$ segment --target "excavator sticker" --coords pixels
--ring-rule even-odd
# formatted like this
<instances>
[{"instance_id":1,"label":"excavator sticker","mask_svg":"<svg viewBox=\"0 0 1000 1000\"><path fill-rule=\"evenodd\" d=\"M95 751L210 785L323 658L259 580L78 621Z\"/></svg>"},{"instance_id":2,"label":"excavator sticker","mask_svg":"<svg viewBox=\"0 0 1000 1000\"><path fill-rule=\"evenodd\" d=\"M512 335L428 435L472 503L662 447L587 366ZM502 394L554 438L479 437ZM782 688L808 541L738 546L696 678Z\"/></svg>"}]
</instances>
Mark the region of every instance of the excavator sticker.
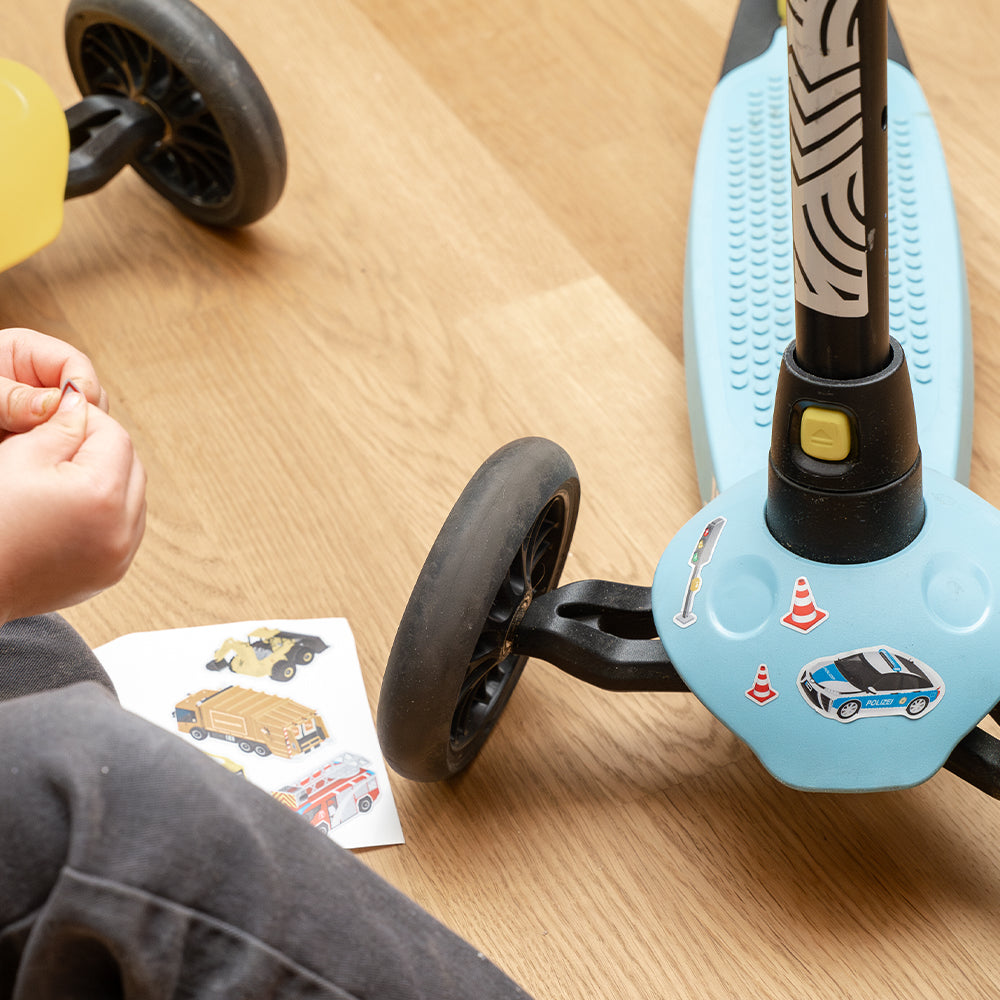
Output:
<instances>
[{"instance_id":1,"label":"excavator sticker","mask_svg":"<svg viewBox=\"0 0 1000 1000\"><path fill-rule=\"evenodd\" d=\"M264 626L251 631L246 640L228 638L217 648L213 657L206 665L207 669L217 671L227 668L234 673L257 677L268 676L275 681L286 682L293 679L299 666L311 663L315 656L328 648L328 644L317 636L291 632Z\"/></svg>"}]
</instances>

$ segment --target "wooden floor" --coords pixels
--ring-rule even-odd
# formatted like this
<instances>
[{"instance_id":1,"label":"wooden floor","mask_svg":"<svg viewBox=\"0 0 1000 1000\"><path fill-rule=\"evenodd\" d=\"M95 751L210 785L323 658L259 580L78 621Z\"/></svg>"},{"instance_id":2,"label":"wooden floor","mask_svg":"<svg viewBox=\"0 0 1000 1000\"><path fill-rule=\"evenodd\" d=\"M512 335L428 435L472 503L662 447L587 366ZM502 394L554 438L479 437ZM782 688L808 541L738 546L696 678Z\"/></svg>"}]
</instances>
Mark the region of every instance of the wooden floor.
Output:
<instances>
[{"instance_id":1,"label":"wooden floor","mask_svg":"<svg viewBox=\"0 0 1000 1000\"><path fill-rule=\"evenodd\" d=\"M354 629L373 706L396 624L423 559L453 501L480 462L501 443L531 433L555 439L580 469L584 501L564 580L594 577L648 585L662 548L699 507L686 411L681 344L683 247L693 168L701 120L721 65L735 4L681 0L306 0L281 6L259 0L205 0L204 7L238 43L265 82L283 123L291 162L287 193L273 214L249 231L227 236L191 225L129 173L94 195L69 203L57 242L0 277L0 324L36 326L90 353L149 470L149 524L143 548L123 584L68 614L93 645L127 632L265 617L346 616ZM441 787L394 782L407 845L365 852L363 860L483 950L538 998L968 998L1000 995L1000 805L944 773L910 792L855 796L804 794L784 788L689 694L604 695L541 664L530 664L500 728L468 774ZM1000 504L1000 129L1000 33L992 0L897 0L893 13L932 108L949 163L965 247L975 335L977 390L972 488ZM77 98L62 49L62 2L41 0L5 11L4 54L39 69L67 106Z\"/></svg>"}]
</instances>

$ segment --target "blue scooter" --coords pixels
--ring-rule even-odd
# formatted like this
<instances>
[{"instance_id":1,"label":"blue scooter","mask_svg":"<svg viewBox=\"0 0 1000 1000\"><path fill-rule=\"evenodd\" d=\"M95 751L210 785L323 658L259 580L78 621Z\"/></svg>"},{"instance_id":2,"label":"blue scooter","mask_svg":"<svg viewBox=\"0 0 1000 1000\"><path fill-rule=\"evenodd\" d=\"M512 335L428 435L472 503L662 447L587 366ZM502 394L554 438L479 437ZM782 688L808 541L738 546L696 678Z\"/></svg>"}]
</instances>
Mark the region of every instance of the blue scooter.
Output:
<instances>
[{"instance_id":1,"label":"blue scooter","mask_svg":"<svg viewBox=\"0 0 1000 1000\"><path fill-rule=\"evenodd\" d=\"M580 505L579 479L570 457L551 441L532 437L509 443L484 462L455 504L424 564L400 623L384 676L376 723L383 751L392 768L411 780L440 781L467 768L493 730L529 657L545 660L580 679L609 690L692 691L784 783L803 790L874 791L914 786L944 767L987 793L1000 798L1000 741L978 726L1000 703L1000 676L990 659L1000 640L994 577L1000 558L1000 514L958 481L967 475L971 382L964 272L943 159L883 0L789 6L787 27L758 0L745 0L702 141L689 236L686 339L690 397L702 488L713 499L669 542L649 588L593 579L558 586ZM787 206L754 185L755 142L727 107L754 73L787 55L788 118L778 89L768 81L750 111L764 120L765 159L781 143L788 171L764 164L772 184L788 183ZM770 419L751 423L770 440L766 468L740 472L743 451L716 444L734 430L730 398L760 414L765 397ZM717 169L723 141L737 149L721 180L736 194L719 199L726 223L705 222L704 165ZM945 425L924 461L917 430ZM721 250L735 223L745 241ZM898 123L913 113L915 123L906 137ZM776 267L755 269L755 254ZM765 222L753 213L763 198ZM767 292L768 309L753 304Z\"/></svg>"}]
</instances>

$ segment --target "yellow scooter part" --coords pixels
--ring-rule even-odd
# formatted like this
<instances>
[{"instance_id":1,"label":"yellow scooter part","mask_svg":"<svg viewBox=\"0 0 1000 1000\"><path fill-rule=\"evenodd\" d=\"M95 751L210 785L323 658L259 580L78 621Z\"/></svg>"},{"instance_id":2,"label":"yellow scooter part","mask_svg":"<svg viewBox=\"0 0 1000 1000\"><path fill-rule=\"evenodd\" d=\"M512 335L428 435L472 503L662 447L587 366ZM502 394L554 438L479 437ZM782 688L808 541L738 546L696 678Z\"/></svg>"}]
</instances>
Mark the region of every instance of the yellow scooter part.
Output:
<instances>
[{"instance_id":1,"label":"yellow scooter part","mask_svg":"<svg viewBox=\"0 0 1000 1000\"><path fill-rule=\"evenodd\" d=\"M63 109L50 87L31 69L10 60L0 59L0 179L0 272L24 260L52 241L61 229L70 150L69 134Z\"/></svg>"}]
</instances>

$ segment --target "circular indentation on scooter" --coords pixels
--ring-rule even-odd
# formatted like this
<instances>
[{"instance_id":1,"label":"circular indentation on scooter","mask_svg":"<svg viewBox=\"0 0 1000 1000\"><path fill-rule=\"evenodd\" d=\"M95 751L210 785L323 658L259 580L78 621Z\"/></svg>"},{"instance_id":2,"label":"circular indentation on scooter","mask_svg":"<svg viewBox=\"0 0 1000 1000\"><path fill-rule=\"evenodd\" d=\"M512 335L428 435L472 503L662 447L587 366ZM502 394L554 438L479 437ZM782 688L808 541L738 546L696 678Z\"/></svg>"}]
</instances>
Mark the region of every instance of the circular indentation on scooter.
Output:
<instances>
[{"instance_id":1,"label":"circular indentation on scooter","mask_svg":"<svg viewBox=\"0 0 1000 1000\"><path fill-rule=\"evenodd\" d=\"M963 554L940 554L931 559L924 570L922 584L924 600L929 611L942 625L955 630L971 630L978 626L986 616L992 604L992 594L989 579L983 569Z\"/></svg>"},{"instance_id":2,"label":"circular indentation on scooter","mask_svg":"<svg viewBox=\"0 0 1000 1000\"><path fill-rule=\"evenodd\" d=\"M703 590L709 613L719 629L737 638L747 637L761 629L771 615L777 599L777 579L773 568L767 560L757 556L743 556L712 569L716 571L710 581L707 572Z\"/></svg>"}]
</instances>

